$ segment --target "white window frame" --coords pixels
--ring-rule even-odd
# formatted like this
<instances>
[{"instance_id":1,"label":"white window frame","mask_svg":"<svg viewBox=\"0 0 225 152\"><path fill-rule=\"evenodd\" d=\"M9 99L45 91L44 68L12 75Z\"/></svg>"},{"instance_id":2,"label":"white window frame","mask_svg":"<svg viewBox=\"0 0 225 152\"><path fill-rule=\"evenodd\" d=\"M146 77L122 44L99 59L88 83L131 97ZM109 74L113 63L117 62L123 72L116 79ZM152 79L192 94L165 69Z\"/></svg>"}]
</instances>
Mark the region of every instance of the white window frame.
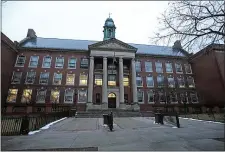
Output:
<instances>
[{"instance_id":1,"label":"white window frame","mask_svg":"<svg viewBox=\"0 0 225 152\"><path fill-rule=\"evenodd\" d=\"M39 60L39 56L35 55L31 56L30 56L29 66L27 67L33 68L37 68ZM31 63L31 58L33 57L38 57L37 60L37 66L32 66L30 65Z\"/></svg>"},{"instance_id":2,"label":"white window frame","mask_svg":"<svg viewBox=\"0 0 225 152\"><path fill-rule=\"evenodd\" d=\"M34 71L28 71L26 75L25 85L26 84L34 84L36 77L36 72ZM28 73L30 72L34 72L34 79L32 83L27 82L28 78Z\"/></svg>"},{"instance_id":3,"label":"white window frame","mask_svg":"<svg viewBox=\"0 0 225 152\"><path fill-rule=\"evenodd\" d=\"M39 84L46 85L48 85L49 79L49 77L50 73L48 72L41 72L40 75L39 80ZM41 74L44 73L48 73L48 78L46 84L45 83L41 83Z\"/></svg>"},{"instance_id":4,"label":"white window frame","mask_svg":"<svg viewBox=\"0 0 225 152\"><path fill-rule=\"evenodd\" d=\"M185 80L183 76L179 77L177 77L178 88L185 88ZM184 83L184 86L182 87L180 87L179 80L179 79L183 79Z\"/></svg>"},{"instance_id":5,"label":"white window frame","mask_svg":"<svg viewBox=\"0 0 225 152\"><path fill-rule=\"evenodd\" d=\"M140 103L144 103L144 91L137 91L137 102ZM138 92L142 92L142 102L139 102L138 99Z\"/></svg>"},{"instance_id":6,"label":"white window frame","mask_svg":"<svg viewBox=\"0 0 225 152\"><path fill-rule=\"evenodd\" d=\"M175 69L176 73L181 74L183 74L183 67L181 63L175 63ZM177 66L180 65L181 67L182 72L178 72L177 70Z\"/></svg>"},{"instance_id":7,"label":"white window frame","mask_svg":"<svg viewBox=\"0 0 225 152\"><path fill-rule=\"evenodd\" d=\"M149 105L150 104L154 104L155 103L154 100L154 94L153 90L149 90L147 93L147 97ZM149 99L150 95L149 97L150 91L152 93L153 101L151 102L149 102Z\"/></svg>"},{"instance_id":8,"label":"white window frame","mask_svg":"<svg viewBox=\"0 0 225 152\"><path fill-rule=\"evenodd\" d=\"M51 56L44 56L43 59L42 64L42 68L51 68L52 58ZM44 63L46 63L44 61L46 57L50 57L50 66L48 67L44 67Z\"/></svg>"},{"instance_id":9,"label":"white window frame","mask_svg":"<svg viewBox=\"0 0 225 152\"><path fill-rule=\"evenodd\" d=\"M74 99L74 90L72 89L66 89L64 92L64 103L69 103L69 104L73 103ZM65 94L68 92L66 91L72 91L72 101L68 101L70 102L66 101L66 97L70 95Z\"/></svg>"},{"instance_id":10,"label":"white window frame","mask_svg":"<svg viewBox=\"0 0 225 152\"><path fill-rule=\"evenodd\" d=\"M78 90L78 103L86 103L87 101L87 100L88 94L87 93L88 93L86 88L85 90L84 88L84 90ZM86 101L80 101L80 92L82 91L86 91L86 96L87 95L86 97Z\"/></svg>"},{"instance_id":11,"label":"white window frame","mask_svg":"<svg viewBox=\"0 0 225 152\"><path fill-rule=\"evenodd\" d=\"M163 75L157 75L156 80L157 78L157 87L160 88L165 87L165 76ZM159 77L163 78L162 79L163 86L159 86L158 76Z\"/></svg>"},{"instance_id":12,"label":"white window frame","mask_svg":"<svg viewBox=\"0 0 225 152\"><path fill-rule=\"evenodd\" d=\"M76 69L77 63L77 58L73 57L70 57L68 60L68 69ZM70 63L71 58L72 59L75 59L75 67L73 68L69 67Z\"/></svg>"},{"instance_id":13,"label":"white window frame","mask_svg":"<svg viewBox=\"0 0 225 152\"><path fill-rule=\"evenodd\" d=\"M11 88L8 90L8 94L6 100L7 103L16 103L17 98L18 94L18 91L20 91L16 88ZM8 99L10 90L17 90L16 97L14 101L9 101Z\"/></svg>"},{"instance_id":14,"label":"white window frame","mask_svg":"<svg viewBox=\"0 0 225 152\"><path fill-rule=\"evenodd\" d=\"M51 91L50 98L50 102L53 103L59 104L60 100L60 90L58 89L52 89ZM53 102L52 93L53 92L55 91L59 93L58 100L55 102L54 100Z\"/></svg>"},{"instance_id":15,"label":"white window frame","mask_svg":"<svg viewBox=\"0 0 225 152\"><path fill-rule=\"evenodd\" d=\"M11 79L11 84L20 84L21 82L22 76L22 72L20 71L14 71ZM14 77L15 73L20 73L20 79L18 83L13 82Z\"/></svg>"},{"instance_id":16,"label":"white window frame","mask_svg":"<svg viewBox=\"0 0 225 152\"><path fill-rule=\"evenodd\" d=\"M168 88L174 88L176 87L175 78L172 76L168 76L167 78L168 84ZM173 79L173 87L170 86L169 83L169 79L173 78L171 79Z\"/></svg>"},{"instance_id":17,"label":"white window frame","mask_svg":"<svg viewBox=\"0 0 225 152\"><path fill-rule=\"evenodd\" d=\"M100 86L102 86L103 82L103 75L101 74L95 74L94 77L94 81L95 85ZM101 84L100 85L95 82L99 82L98 81L99 80L100 81L99 77L98 79L96 79L97 78L95 77L100 75L101 77ZM96 81L96 80L97 80L97 81Z\"/></svg>"},{"instance_id":18,"label":"white window frame","mask_svg":"<svg viewBox=\"0 0 225 152\"><path fill-rule=\"evenodd\" d=\"M181 94L184 94L184 98L186 98L186 102L189 102L187 94L187 92L180 92L179 95L179 99L182 104L185 102L181 101Z\"/></svg>"},{"instance_id":19,"label":"white window frame","mask_svg":"<svg viewBox=\"0 0 225 152\"><path fill-rule=\"evenodd\" d=\"M145 72L153 72L153 66L151 61L145 61ZM147 66L148 68L147 63L151 65L148 65L151 67L150 71L147 71L147 67L146 69Z\"/></svg>"},{"instance_id":20,"label":"white window frame","mask_svg":"<svg viewBox=\"0 0 225 152\"><path fill-rule=\"evenodd\" d=\"M55 68L60 69L64 68L64 57L62 56L60 57L56 57L55 64ZM60 59L62 59L63 63L62 61L62 67L57 67L57 65L58 61L56 61ZM61 62L60 61L60 63L61 63Z\"/></svg>"},{"instance_id":21,"label":"white window frame","mask_svg":"<svg viewBox=\"0 0 225 152\"><path fill-rule=\"evenodd\" d=\"M164 99L167 100L166 97L166 92L164 91L158 91L158 95L159 94L162 92L164 96ZM165 104L165 102L160 101L161 99L160 98L160 94L159 97L159 103L161 104Z\"/></svg>"},{"instance_id":22,"label":"white window frame","mask_svg":"<svg viewBox=\"0 0 225 152\"><path fill-rule=\"evenodd\" d=\"M143 87L143 78L140 76L136 76L136 81L137 87ZM140 79L142 83L140 86L139 86L137 82L138 77L139 78L142 78Z\"/></svg>"},{"instance_id":23,"label":"white window frame","mask_svg":"<svg viewBox=\"0 0 225 152\"><path fill-rule=\"evenodd\" d=\"M169 102L171 104L177 104L178 103L178 99L177 92L174 91L175 95L175 100L177 101L174 102L170 101L166 101ZM172 91L168 92L170 93ZM169 95L170 95L171 94L169 94ZM167 99L166 98L166 100L167 100Z\"/></svg>"},{"instance_id":24,"label":"white window frame","mask_svg":"<svg viewBox=\"0 0 225 152\"><path fill-rule=\"evenodd\" d=\"M62 73L58 73L54 72L52 83L54 85L61 85L62 83ZM60 84L56 84L55 81L55 75L61 75L61 77L60 82L61 80Z\"/></svg>"},{"instance_id":25,"label":"white window frame","mask_svg":"<svg viewBox=\"0 0 225 152\"><path fill-rule=\"evenodd\" d=\"M27 101L24 101L24 94L25 90L31 90L30 101L29 102L30 104L31 103L33 91L32 89L23 89L21 100L21 103L28 103Z\"/></svg>"},{"instance_id":26,"label":"white window frame","mask_svg":"<svg viewBox=\"0 0 225 152\"><path fill-rule=\"evenodd\" d=\"M185 70L186 75L187 74L192 74L192 69L191 64L186 64L188 63L184 64ZM189 67L191 72L189 73L187 71L186 66L188 66Z\"/></svg>"},{"instance_id":27,"label":"white window frame","mask_svg":"<svg viewBox=\"0 0 225 152\"><path fill-rule=\"evenodd\" d=\"M141 61L135 61L135 70L136 72L141 72L142 71L142 67L141 67ZM137 70L137 67L139 67L140 66L140 70ZM139 63L137 64L137 63ZM138 64L139 64L139 65ZM138 66L137 66L138 65Z\"/></svg>"},{"instance_id":28,"label":"white window frame","mask_svg":"<svg viewBox=\"0 0 225 152\"><path fill-rule=\"evenodd\" d=\"M154 87L154 77L152 76L146 76L146 83L147 87ZM151 86L148 85L148 78L152 78L153 85Z\"/></svg>"},{"instance_id":29,"label":"white window frame","mask_svg":"<svg viewBox=\"0 0 225 152\"><path fill-rule=\"evenodd\" d=\"M80 64L80 68L83 69L88 69L89 63L90 62L88 58L81 58ZM84 66L83 62L85 62L82 60L87 60L87 68L86 66L85 68L86 64L85 65L83 68L83 64Z\"/></svg>"},{"instance_id":30,"label":"white window frame","mask_svg":"<svg viewBox=\"0 0 225 152\"><path fill-rule=\"evenodd\" d=\"M166 73L173 73L173 64L171 62L167 62L166 64L165 62ZM167 71L168 67L167 69L167 64L170 64L171 66L172 71Z\"/></svg>"},{"instance_id":31,"label":"white window frame","mask_svg":"<svg viewBox=\"0 0 225 152\"><path fill-rule=\"evenodd\" d=\"M75 76L77 76L73 73L67 73L66 80L66 85L72 86L75 85ZM72 84L68 84L67 81L68 75L73 75L74 79L73 80L74 83Z\"/></svg>"},{"instance_id":32,"label":"white window frame","mask_svg":"<svg viewBox=\"0 0 225 152\"><path fill-rule=\"evenodd\" d=\"M187 78L188 87L191 88L195 88L195 82L193 77L189 76ZM193 87L190 87L190 85L188 79L191 78L193 83Z\"/></svg>"},{"instance_id":33,"label":"white window frame","mask_svg":"<svg viewBox=\"0 0 225 152\"><path fill-rule=\"evenodd\" d=\"M14 67L24 67L26 60L26 56L22 55L17 55L17 59ZM21 58L21 56L25 57L24 60L24 62L22 66L17 65L17 63L20 56Z\"/></svg>"},{"instance_id":34,"label":"white window frame","mask_svg":"<svg viewBox=\"0 0 225 152\"><path fill-rule=\"evenodd\" d=\"M87 86L88 84L88 74L80 74L79 79L79 86ZM87 84L81 84L81 75L85 75L87 78L86 82L87 80Z\"/></svg>"},{"instance_id":35,"label":"white window frame","mask_svg":"<svg viewBox=\"0 0 225 152\"><path fill-rule=\"evenodd\" d=\"M159 61L155 62L155 69L156 73L164 73L163 72L163 63ZM157 63L160 64L161 71L159 72L157 70Z\"/></svg>"},{"instance_id":36,"label":"white window frame","mask_svg":"<svg viewBox=\"0 0 225 152\"><path fill-rule=\"evenodd\" d=\"M189 96L191 101L188 100L189 104L190 103L196 104L199 103L198 97L196 92L189 92ZM191 93L195 94L197 101L198 102L192 102L192 97L190 95ZM189 99L189 98L188 97L188 99Z\"/></svg>"},{"instance_id":37,"label":"white window frame","mask_svg":"<svg viewBox=\"0 0 225 152\"><path fill-rule=\"evenodd\" d=\"M45 103L46 101L46 96L47 90L45 89L38 89L37 92L36 99L36 103ZM37 98L38 100L38 95L39 91L44 91L44 101L38 101Z\"/></svg>"}]
</instances>

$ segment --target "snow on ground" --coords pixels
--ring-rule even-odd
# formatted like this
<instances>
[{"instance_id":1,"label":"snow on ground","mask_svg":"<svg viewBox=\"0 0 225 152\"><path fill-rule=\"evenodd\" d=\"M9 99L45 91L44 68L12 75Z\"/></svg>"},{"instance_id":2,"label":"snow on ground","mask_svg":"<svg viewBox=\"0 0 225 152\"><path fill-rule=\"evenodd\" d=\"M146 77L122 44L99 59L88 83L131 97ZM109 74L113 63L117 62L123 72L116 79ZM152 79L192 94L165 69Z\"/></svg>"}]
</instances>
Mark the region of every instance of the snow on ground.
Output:
<instances>
[{"instance_id":1,"label":"snow on ground","mask_svg":"<svg viewBox=\"0 0 225 152\"><path fill-rule=\"evenodd\" d=\"M179 118L183 119L196 121L207 122L212 123L223 124L225 124L221 122L209 121L196 119L191 118L187 118L179 117Z\"/></svg>"},{"instance_id":2,"label":"snow on ground","mask_svg":"<svg viewBox=\"0 0 225 152\"><path fill-rule=\"evenodd\" d=\"M64 117L64 118L57 120L46 125L38 130L34 131L30 131L28 134L28 135L32 135L36 133L41 131L42 130L46 130L47 129L52 125L67 118L68 117Z\"/></svg>"}]
</instances>

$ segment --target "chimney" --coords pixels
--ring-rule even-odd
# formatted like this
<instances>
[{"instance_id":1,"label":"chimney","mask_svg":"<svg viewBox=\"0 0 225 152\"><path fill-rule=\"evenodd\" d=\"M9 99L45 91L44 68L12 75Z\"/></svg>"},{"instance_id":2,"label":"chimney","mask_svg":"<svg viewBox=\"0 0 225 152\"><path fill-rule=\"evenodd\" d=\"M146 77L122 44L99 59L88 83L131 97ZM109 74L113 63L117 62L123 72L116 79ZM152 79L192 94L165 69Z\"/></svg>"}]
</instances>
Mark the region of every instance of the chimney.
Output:
<instances>
[{"instance_id":1,"label":"chimney","mask_svg":"<svg viewBox=\"0 0 225 152\"><path fill-rule=\"evenodd\" d=\"M183 50L183 48L182 48L180 40L176 40L178 41L175 41L174 45L171 47L175 50Z\"/></svg>"},{"instance_id":2,"label":"chimney","mask_svg":"<svg viewBox=\"0 0 225 152\"><path fill-rule=\"evenodd\" d=\"M36 38L37 37L35 31L32 29L28 29L27 36L29 38Z\"/></svg>"}]
</instances>

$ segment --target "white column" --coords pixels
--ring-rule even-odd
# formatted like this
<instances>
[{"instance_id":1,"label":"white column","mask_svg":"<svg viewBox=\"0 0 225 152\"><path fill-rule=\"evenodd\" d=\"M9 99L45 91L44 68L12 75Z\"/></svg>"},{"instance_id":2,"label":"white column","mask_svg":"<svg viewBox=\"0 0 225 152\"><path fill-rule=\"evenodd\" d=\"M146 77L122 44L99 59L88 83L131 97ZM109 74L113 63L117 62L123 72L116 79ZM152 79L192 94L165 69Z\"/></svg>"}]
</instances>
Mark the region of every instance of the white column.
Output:
<instances>
[{"instance_id":1,"label":"white column","mask_svg":"<svg viewBox=\"0 0 225 152\"><path fill-rule=\"evenodd\" d=\"M118 102L123 103L124 103L124 90L123 77L124 77L123 70L123 59L121 56L119 59L119 85L120 83L119 88L120 92L120 96L119 100L121 100Z\"/></svg>"},{"instance_id":2,"label":"white column","mask_svg":"<svg viewBox=\"0 0 225 152\"><path fill-rule=\"evenodd\" d=\"M88 86L88 102L94 102L92 101L93 95L93 80L94 66L94 57L90 57L90 61L89 74L88 79L89 77Z\"/></svg>"},{"instance_id":3,"label":"white column","mask_svg":"<svg viewBox=\"0 0 225 152\"><path fill-rule=\"evenodd\" d=\"M103 78L102 93L102 102L108 103L108 99L107 94L108 91L107 86L107 58L105 57L103 57Z\"/></svg>"},{"instance_id":4,"label":"white column","mask_svg":"<svg viewBox=\"0 0 225 152\"><path fill-rule=\"evenodd\" d=\"M133 98L133 102L136 103L137 103L137 91L136 76L136 71L135 64L135 60L136 59L132 58L132 64L131 62L132 66L132 84Z\"/></svg>"}]
</instances>

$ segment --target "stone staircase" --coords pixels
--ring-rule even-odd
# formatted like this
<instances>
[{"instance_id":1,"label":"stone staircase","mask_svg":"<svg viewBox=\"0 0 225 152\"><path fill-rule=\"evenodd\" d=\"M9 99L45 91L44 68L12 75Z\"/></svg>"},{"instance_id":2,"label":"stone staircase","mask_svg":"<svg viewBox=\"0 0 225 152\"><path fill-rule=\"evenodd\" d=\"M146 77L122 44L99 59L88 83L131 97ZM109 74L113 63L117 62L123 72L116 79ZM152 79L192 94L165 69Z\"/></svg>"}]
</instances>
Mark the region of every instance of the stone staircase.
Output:
<instances>
[{"instance_id":1,"label":"stone staircase","mask_svg":"<svg viewBox=\"0 0 225 152\"><path fill-rule=\"evenodd\" d=\"M82 112L77 112L75 117L78 118L100 118L104 117L101 115L105 114L109 114L112 110L113 113L113 116L116 117L151 117L155 115L151 112L144 112L128 110L116 109L111 109L109 110L90 110Z\"/></svg>"}]
</instances>

